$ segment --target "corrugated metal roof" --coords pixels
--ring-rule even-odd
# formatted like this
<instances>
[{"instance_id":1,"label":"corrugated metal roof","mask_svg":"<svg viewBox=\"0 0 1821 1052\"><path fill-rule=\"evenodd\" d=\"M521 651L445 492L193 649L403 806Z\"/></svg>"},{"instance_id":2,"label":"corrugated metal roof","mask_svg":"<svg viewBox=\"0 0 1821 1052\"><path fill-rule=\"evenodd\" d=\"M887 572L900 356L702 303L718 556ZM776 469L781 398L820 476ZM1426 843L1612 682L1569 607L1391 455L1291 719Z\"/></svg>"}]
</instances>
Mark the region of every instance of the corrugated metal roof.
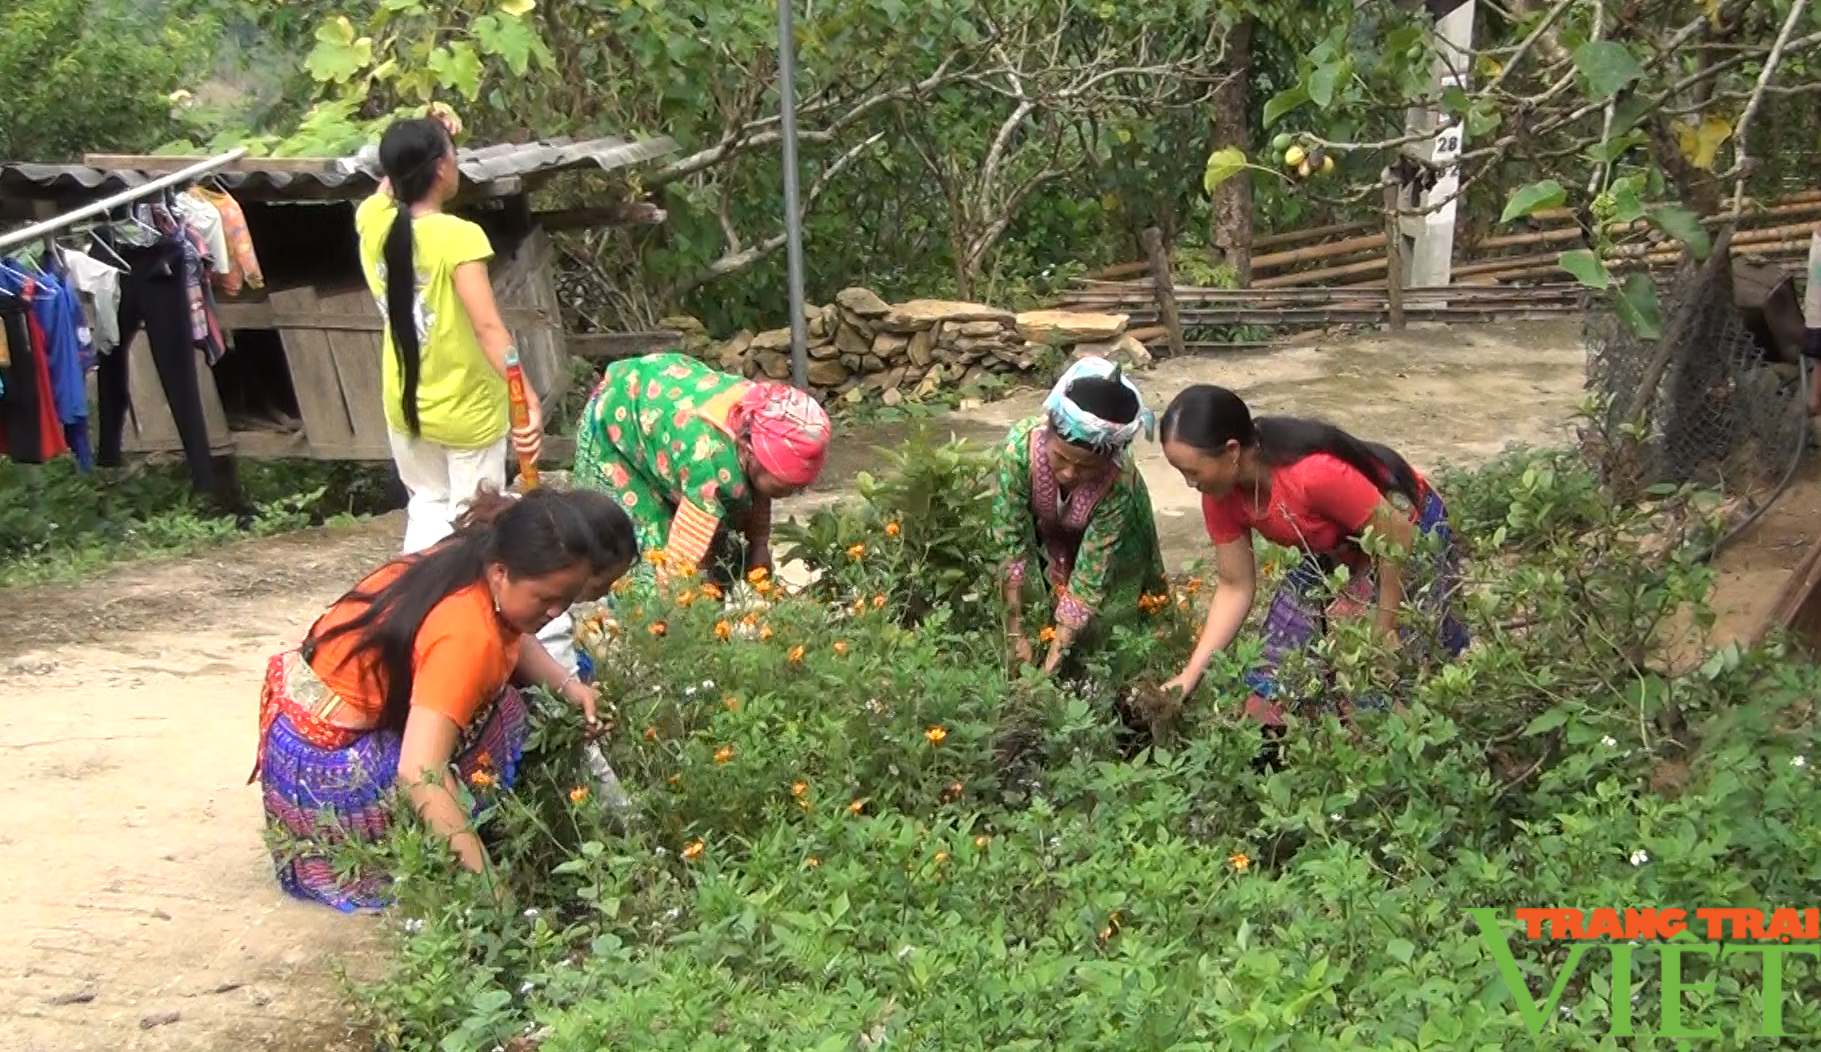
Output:
<instances>
[{"instance_id":1,"label":"corrugated metal roof","mask_svg":"<svg viewBox=\"0 0 1821 1052\"><path fill-rule=\"evenodd\" d=\"M457 163L465 181L479 186L507 179L543 176L590 167L613 171L676 152L677 144L668 137L631 141L613 136L577 142L566 137L458 150ZM294 159L243 159L218 175L228 189L268 199L346 197L376 186L379 176L376 147L368 147L356 156L320 164ZM0 164L0 197L60 197L83 191L112 192L137 186L169 172L165 170L107 169L78 164L51 165L11 162Z\"/></svg>"}]
</instances>

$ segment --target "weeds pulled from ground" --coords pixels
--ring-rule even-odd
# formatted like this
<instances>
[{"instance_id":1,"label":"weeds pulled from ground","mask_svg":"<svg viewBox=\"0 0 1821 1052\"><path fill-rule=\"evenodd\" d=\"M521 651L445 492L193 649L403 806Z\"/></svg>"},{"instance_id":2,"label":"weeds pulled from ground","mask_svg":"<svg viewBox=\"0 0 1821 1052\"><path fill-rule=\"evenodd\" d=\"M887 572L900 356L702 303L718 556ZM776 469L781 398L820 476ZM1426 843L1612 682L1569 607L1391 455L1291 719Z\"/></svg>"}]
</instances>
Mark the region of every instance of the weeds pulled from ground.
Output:
<instances>
[{"instance_id":1,"label":"weeds pulled from ground","mask_svg":"<svg viewBox=\"0 0 1821 1052\"><path fill-rule=\"evenodd\" d=\"M462 876L438 841L407 831L383 850L403 879L387 924L397 955L388 977L359 991L374 1027L390 1048L594 1050L599 1049L1450 1049L1610 1047L1611 955L1589 952L1550 1000L1568 949L1511 940L1548 1029L1535 1040L1467 908L1807 904L1821 810L1809 759L1816 678L1776 649L1725 650L1679 674L1661 656L1671 627L1697 623L1710 571L1684 554L1712 533L1697 494L1666 494L1650 508L1614 508L1571 457L1520 451L1482 471L1439 479L1470 539L1469 588L1460 605L1477 642L1465 657L1438 669L1404 668L1400 711L1292 720L1275 769L1258 770L1261 731L1238 716L1250 643L1219 664L1182 711L1169 744L1131 752L1106 680L1115 667L1171 675L1189 646L1209 587L1189 578L1078 685L1008 672L991 602L983 598L984 479L971 450L915 448L855 506L821 514L797 539L825 572L809 593L785 597L765 581L742 587L735 603L694 581L647 605L626 602L587 629L617 728L604 744L639 808L622 833L586 772L575 717L550 706L516 792L494 796L485 828L498 868L490 878ZM1710 1047L1741 1048L1760 1025L1758 957L1685 964L1685 1018L1721 1030ZM1315 656L1330 683L1371 681L1386 659L1349 628ZM1632 1025L1641 1034L1659 1027L1656 949L1643 946L1631 964ZM1784 999L1787 1032L1821 1034L1813 999ZM1785 990L1813 982L1813 961L1785 961Z\"/></svg>"}]
</instances>

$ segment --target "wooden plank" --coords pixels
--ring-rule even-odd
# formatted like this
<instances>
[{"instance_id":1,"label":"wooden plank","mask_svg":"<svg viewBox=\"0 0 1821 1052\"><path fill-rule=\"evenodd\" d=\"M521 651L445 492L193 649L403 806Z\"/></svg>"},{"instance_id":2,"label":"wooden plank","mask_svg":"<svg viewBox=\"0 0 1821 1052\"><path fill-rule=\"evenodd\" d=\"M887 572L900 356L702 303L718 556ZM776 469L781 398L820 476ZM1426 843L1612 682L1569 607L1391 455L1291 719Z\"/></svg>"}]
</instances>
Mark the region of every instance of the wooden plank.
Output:
<instances>
[{"instance_id":1,"label":"wooden plank","mask_svg":"<svg viewBox=\"0 0 1821 1052\"><path fill-rule=\"evenodd\" d=\"M128 353L129 410L124 428L122 452L135 454L177 452L183 450L174 417L152 358L148 340L142 331L128 347L111 353ZM212 451L223 454L231 448L226 417L212 373L202 352L194 351L198 390Z\"/></svg>"},{"instance_id":2,"label":"wooden plank","mask_svg":"<svg viewBox=\"0 0 1821 1052\"><path fill-rule=\"evenodd\" d=\"M502 306L502 315L555 319L560 316L559 301L550 272L553 255L547 233L534 227L508 258L495 260L492 276L496 299ZM535 391L544 403L554 403L566 391L569 377L559 324L518 325L508 316L507 323L520 354L520 360Z\"/></svg>"},{"instance_id":3,"label":"wooden plank","mask_svg":"<svg viewBox=\"0 0 1821 1052\"><path fill-rule=\"evenodd\" d=\"M281 330L280 336L303 422L306 446L341 447L354 445L353 416L344 396L327 334L321 329L301 326ZM305 287L272 293L273 304L283 311L300 315L315 315L319 301L314 289ZM224 316L228 305L222 305Z\"/></svg>"},{"instance_id":4,"label":"wooden plank","mask_svg":"<svg viewBox=\"0 0 1821 1052\"><path fill-rule=\"evenodd\" d=\"M83 155L82 164L103 170L160 173L177 172L208 159L213 155L180 156L96 153ZM331 158L264 158L244 157L217 170L222 173L247 173L260 172L327 175L338 173L338 160Z\"/></svg>"},{"instance_id":5,"label":"wooden plank","mask_svg":"<svg viewBox=\"0 0 1821 1052\"><path fill-rule=\"evenodd\" d=\"M218 316L225 329L266 329L287 330L311 328L323 330L378 333L384 330L384 320L377 312L324 311L320 309L309 311L279 306L275 297L264 302L224 303L218 304ZM513 330L546 331L557 328L559 323L550 309L520 306L503 307L501 311L502 320Z\"/></svg>"},{"instance_id":6,"label":"wooden plank","mask_svg":"<svg viewBox=\"0 0 1821 1052\"><path fill-rule=\"evenodd\" d=\"M380 329L360 331L325 331L343 397L352 423L355 447L389 456L390 440L383 400L383 342ZM319 296L320 307L328 312L357 314L365 311L378 317L378 308L369 294L363 289L338 292Z\"/></svg>"},{"instance_id":7,"label":"wooden plank","mask_svg":"<svg viewBox=\"0 0 1821 1052\"><path fill-rule=\"evenodd\" d=\"M1776 629L1789 629L1810 651L1821 652L1821 541L1816 542L1786 578L1771 609L1753 634L1750 645L1757 646Z\"/></svg>"},{"instance_id":8,"label":"wooden plank","mask_svg":"<svg viewBox=\"0 0 1821 1052\"><path fill-rule=\"evenodd\" d=\"M572 334L566 335L566 343L571 356L594 361L617 361L680 347L684 335L672 329L636 332Z\"/></svg>"}]
</instances>

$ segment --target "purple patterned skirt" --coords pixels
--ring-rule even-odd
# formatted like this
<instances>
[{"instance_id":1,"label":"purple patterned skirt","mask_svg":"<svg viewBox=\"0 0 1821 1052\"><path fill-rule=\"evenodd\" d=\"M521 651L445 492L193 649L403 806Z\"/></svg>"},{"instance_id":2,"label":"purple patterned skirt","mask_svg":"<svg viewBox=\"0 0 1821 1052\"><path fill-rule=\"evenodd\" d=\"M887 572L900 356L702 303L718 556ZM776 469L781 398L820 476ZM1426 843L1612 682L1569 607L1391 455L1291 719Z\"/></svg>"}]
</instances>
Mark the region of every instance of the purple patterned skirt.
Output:
<instances>
[{"instance_id":1,"label":"purple patterned skirt","mask_svg":"<svg viewBox=\"0 0 1821 1052\"><path fill-rule=\"evenodd\" d=\"M1337 596L1325 595L1326 579L1320 559L1306 552L1302 561L1281 583L1268 609L1263 628L1263 662L1244 677L1251 693L1246 702L1247 714L1270 726L1282 726L1285 706L1298 704L1300 699L1287 698L1277 679L1282 659L1318 640L1332 618L1365 616L1377 611L1377 585L1373 572L1354 573ZM1427 491L1417 523L1418 534L1436 541L1436 554L1410 564L1404 585L1405 601L1428 614L1436 629L1432 634L1406 628L1401 634L1404 648L1419 657L1445 660L1459 655L1468 647L1469 635L1464 625L1452 614L1453 602L1460 586L1459 561L1443 500L1432 490ZM1351 703L1322 699L1317 706L1344 710L1351 707L1383 708L1385 699L1367 697Z\"/></svg>"},{"instance_id":2,"label":"purple patterned skirt","mask_svg":"<svg viewBox=\"0 0 1821 1052\"><path fill-rule=\"evenodd\" d=\"M282 689L261 738L259 776L262 786L268 840L279 884L292 896L350 912L382 909L388 901L389 876L372 871L339 872L334 855L338 843L378 841L388 833L400 745L397 732L342 733L343 741L331 747L323 723ZM456 772L475 794L477 815L490 789L512 786L530 726L526 706L518 691L508 686L465 732L457 748ZM292 657L279 677L268 672L268 698L275 679L308 677L308 666Z\"/></svg>"}]
</instances>

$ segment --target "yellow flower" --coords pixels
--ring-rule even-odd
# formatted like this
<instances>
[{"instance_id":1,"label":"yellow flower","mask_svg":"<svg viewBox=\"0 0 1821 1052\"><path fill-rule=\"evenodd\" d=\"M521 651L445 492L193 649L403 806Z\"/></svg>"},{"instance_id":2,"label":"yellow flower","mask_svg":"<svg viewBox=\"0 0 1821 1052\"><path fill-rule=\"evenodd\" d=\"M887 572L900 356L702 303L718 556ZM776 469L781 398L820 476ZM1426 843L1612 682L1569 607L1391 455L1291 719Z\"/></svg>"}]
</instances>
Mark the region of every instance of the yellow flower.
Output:
<instances>
[{"instance_id":1,"label":"yellow flower","mask_svg":"<svg viewBox=\"0 0 1821 1052\"><path fill-rule=\"evenodd\" d=\"M865 808L867 801L864 797L852 801L849 806L850 813L857 815L861 814Z\"/></svg>"},{"instance_id":2,"label":"yellow flower","mask_svg":"<svg viewBox=\"0 0 1821 1052\"><path fill-rule=\"evenodd\" d=\"M731 746L723 746L714 753L714 761L718 764L723 764L728 762L735 756L735 749Z\"/></svg>"},{"instance_id":3,"label":"yellow flower","mask_svg":"<svg viewBox=\"0 0 1821 1052\"><path fill-rule=\"evenodd\" d=\"M1046 626L1040 630L1039 637L1040 642L1047 644L1053 643L1056 637L1056 632L1053 626Z\"/></svg>"},{"instance_id":4,"label":"yellow flower","mask_svg":"<svg viewBox=\"0 0 1821 1052\"><path fill-rule=\"evenodd\" d=\"M731 639L732 628L729 622L723 619L717 622L714 627L714 633L719 640L723 641L727 641Z\"/></svg>"},{"instance_id":5,"label":"yellow flower","mask_svg":"<svg viewBox=\"0 0 1821 1052\"><path fill-rule=\"evenodd\" d=\"M790 663L799 663L803 660L806 648L802 645L797 645L788 652L787 658Z\"/></svg>"},{"instance_id":6,"label":"yellow flower","mask_svg":"<svg viewBox=\"0 0 1821 1052\"><path fill-rule=\"evenodd\" d=\"M864 543L856 543L847 549L846 553L850 559L857 560L863 558L866 553L866 547Z\"/></svg>"},{"instance_id":7,"label":"yellow flower","mask_svg":"<svg viewBox=\"0 0 1821 1052\"><path fill-rule=\"evenodd\" d=\"M705 849L705 843L698 840L691 843L684 848L681 854L683 859L687 861L692 861L702 855Z\"/></svg>"},{"instance_id":8,"label":"yellow flower","mask_svg":"<svg viewBox=\"0 0 1821 1052\"><path fill-rule=\"evenodd\" d=\"M665 555L663 551L654 549L645 553L644 556L645 561L654 566L662 565L665 561Z\"/></svg>"},{"instance_id":9,"label":"yellow flower","mask_svg":"<svg viewBox=\"0 0 1821 1052\"><path fill-rule=\"evenodd\" d=\"M973 841L975 848L983 850L989 846L990 838L985 835L977 835Z\"/></svg>"},{"instance_id":10,"label":"yellow flower","mask_svg":"<svg viewBox=\"0 0 1821 1052\"><path fill-rule=\"evenodd\" d=\"M863 613L866 607L866 603L864 598L860 598L855 601L849 609L849 614L858 615Z\"/></svg>"},{"instance_id":11,"label":"yellow flower","mask_svg":"<svg viewBox=\"0 0 1821 1052\"><path fill-rule=\"evenodd\" d=\"M886 604L886 596L882 594L878 594L873 597L872 606L876 609L883 608Z\"/></svg>"},{"instance_id":12,"label":"yellow flower","mask_svg":"<svg viewBox=\"0 0 1821 1052\"><path fill-rule=\"evenodd\" d=\"M764 625L759 628L758 638L762 641L767 641L773 637L773 631L769 625Z\"/></svg>"},{"instance_id":13,"label":"yellow flower","mask_svg":"<svg viewBox=\"0 0 1821 1052\"><path fill-rule=\"evenodd\" d=\"M948 732L943 727L937 726L932 726L926 730L924 735L931 744L939 744L947 738Z\"/></svg>"},{"instance_id":14,"label":"yellow flower","mask_svg":"<svg viewBox=\"0 0 1821 1052\"><path fill-rule=\"evenodd\" d=\"M1251 861L1247 855L1243 853L1235 853L1228 858L1230 864L1234 870L1243 872L1249 868Z\"/></svg>"},{"instance_id":15,"label":"yellow flower","mask_svg":"<svg viewBox=\"0 0 1821 1052\"><path fill-rule=\"evenodd\" d=\"M696 566L680 566L674 571L677 576L682 579L691 579L695 577L698 572Z\"/></svg>"},{"instance_id":16,"label":"yellow flower","mask_svg":"<svg viewBox=\"0 0 1821 1052\"><path fill-rule=\"evenodd\" d=\"M893 521L886 524L883 531L890 536L896 536L902 531L899 523Z\"/></svg>"},{"instance_id":17,"label":"yellow flower","mask_svg":"<svg viewBox=\"0 0 1821 1052\"><path fill-rule=\"evenodd\" d=\"M950 857L948 851L938 851L934 857L934 861L938 864L946 862Z\"/></svg>"},{"instance_id":18,"label":"yellow flower","mask_svg":"<svg viewBox=\"0 0 1821 1052\"><path fill-rule=\"evenodd\" d=\"M687 589L677 595L677 602L682 606L686 607L690 605L696 597L695 591Z\"/></svg>"},{"instance_id":19,"label":"yellow flower","mask_svg":"<svg viewBox=\"0 0 1821 1052\"><path fill-rule=\"evenodd\" d=\"M586 787L579 786L572 789L569 794L569 798L573 804L581 804L588 798L589 792Z\"/></svg>"},{"instance_id":20,"label":"yellow flower","mask_svg":"<svg viewBox=\"0 0 1821 1052\"><path fill-rule=\"evenodd\" d=\"M651 635L655 637L664 637L667 633L667 626L665 622L661 621L655 621L648 626L648 630Z\"/></svg>"},{"instance_id":21,"label":"yellow flower","mask_svg":"<svg viewBox=\"0 0 1821 1052\"><path fill-rule=\"evenodd\" d=\"M806 857L805 864L807 868L815 868L819 867L819 859L814 855Z\"/></svg>"},{"instance_id":22,"label":"yellow flower","mask_svg":"<svg viewBox=\"0 0 1821 1052\"><path fill-rule=\"evenodd\" d=\"M834 652L838 655L844 655L848 652L849 646L846 641L836 641L833 645Z\"/></svg>"},{"instance_id":23,"label":"yellow flower","mask_svg":"<svg viewBox=\"0 0 1821 1052\"><path fill-rule=\"evenodd\" d=\"M769 575L765 567L762 566L754 568L747 573L747 580L754 585L758 585L766 581Z\"/></svg>"},{"instance_id":24,"label":"yellow flower","mask_svg":"<svg viewBox=\"0 0 1821 1052\"><path fill-rule=\"evenodd\" d=\"M730 694L723 697L723 703L725 708L729 711L737 711L740 706L740 702L738 698Z\"/></svg>"},{"instance_id":25,"label":"yellow flower","mask_svg":"<svg viewBox=\"0 0 1821 1052\"><path fill-rule=\"evenodd\" d=\"M793 797L801 797L807 792L808 786L806 782L802 781L792 783L791 790Z\"/></svg>"}]
</instances>

